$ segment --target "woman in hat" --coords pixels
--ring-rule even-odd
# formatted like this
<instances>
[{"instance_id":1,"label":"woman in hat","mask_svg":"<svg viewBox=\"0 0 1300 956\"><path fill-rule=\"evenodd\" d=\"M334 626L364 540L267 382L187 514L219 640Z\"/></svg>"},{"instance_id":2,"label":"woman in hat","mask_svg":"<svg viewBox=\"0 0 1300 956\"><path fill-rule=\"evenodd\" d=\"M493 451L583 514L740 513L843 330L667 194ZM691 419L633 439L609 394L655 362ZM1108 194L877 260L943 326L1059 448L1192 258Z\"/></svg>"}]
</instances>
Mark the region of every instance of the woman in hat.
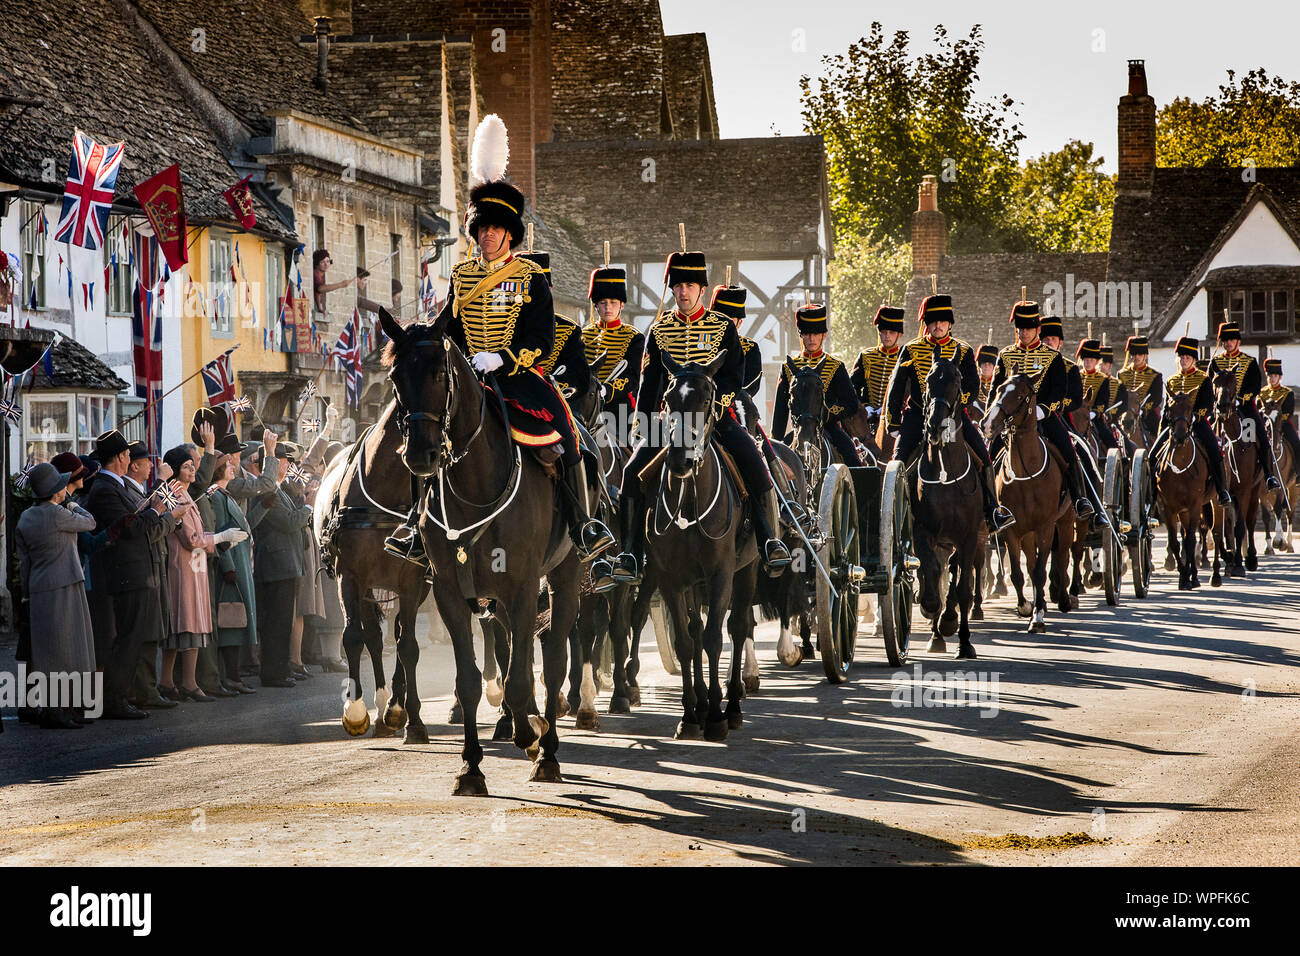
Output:
<instances>
[{"instance_id":1,"label":"woman in hat","mask_svg":"<svg viewBox=\"0 0 1300 956\"><path fill-rule=\"evenodd\" d=\"M224 674L222 685L224 689L243 694L257 693L242 680L240 670L241 649L257 645L255 592L252 568L252 543L246 538L226 548L218 548L217 602L219 619L221 604L242 604L245 610L245 626L222 626L220 619L215 622L218 648L222 659ZM239 472L239 452L224 456L214 471L212 490L209 496L217 534L234 528L251 535L251 527L236 497L227 488Z\"/></svg>"},{"instance_id":2,"label":"woman in hat","mask_svg":"<svg viewBox=\"0 0 1300 956\"><path fill-rule=\"evenodd\" d=\"M247 533L238 528L216 533L205 532L198 508L187 508L180 516L180 523L168 536L168 575L171 627L163 646L160 692L166 699L211 702L217 699L204 693L198 686L196 678L197 651L209 644L213 630L207 562L203 552L214 552L217 544L241 542L247 538ZM188 447L181 445L169 450L163 458L175 475L171 486L182 507L193 503L188 490L195 477L196 465ZM181 686L177 689L171 682L178 653L182 664Z\"/></svg>"},{"instance_id":3,"label":"woman in hat","mask_svg":"<svg viewBox=\"0 0 1300 956\"><path fill-rule=\"evenodd\" d=\"M95 529L95 517L67 498L70 474L61 472L51 463L42 463L35 466L28 477L35 505L26 509L18 520L16 536L22 591L28 601L30 619L41 624L33 629L31 659L33 672L91 674L95 668L94 637L84 584L84 574L78 551L78 534ZM41 724L50 728L71 729L81 726L69 706L47 708Z\"/></svg>"}]
</instances>

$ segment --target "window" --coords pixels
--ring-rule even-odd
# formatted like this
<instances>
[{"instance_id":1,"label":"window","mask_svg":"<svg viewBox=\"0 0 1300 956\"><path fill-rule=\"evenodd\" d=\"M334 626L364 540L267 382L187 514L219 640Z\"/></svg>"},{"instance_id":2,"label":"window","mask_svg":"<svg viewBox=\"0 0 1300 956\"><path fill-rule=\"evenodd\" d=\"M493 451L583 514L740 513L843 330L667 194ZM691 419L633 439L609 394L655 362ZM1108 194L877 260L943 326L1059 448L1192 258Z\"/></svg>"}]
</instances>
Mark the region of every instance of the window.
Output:
<instances>
[{"instance_id":1,"label":"window","mask_svg":"<svg viewBox=\"0 0 1300 956\"><path fill-rule=\"evenodd\" d=\"M324 218L319 215L312 215L313 233L313 240L314 244L313 251L326 248L325 235L325 227Z\"/></svg>"},{"instance_id":2,"label":"window","mask_svg":"<svg viewBox=\"0 0 1300 956\"><path fill-rule=\"evenodd\" d=\"M128 441L148 441L146 417L143 413L145 406L145 400L132 397L118 397L118 415L120 422L117 426Z\"/></svg>"},{"instance_id":3,"label":"window","mask_svg":"<svg viewBox=\"0 0 1300 956\"><path fill-rule=\"evenodd\" d=\"M29 308L34 288L37 308L44 309L46 304L45 257L45 232L42 224L43 204L23 201L21 208L22 236L21 240L23 280L21 308Z\"/></svg>"},{"instance_id":4,"label":"window","mask_svg":"<svg viewBox=\"0 0 1300 956\"><path fill-rule=\"evenodd\" d=\"M355 226L355 252L356 266L363 269L367 267L368 259L366 245L366 237L364 224Z\"/></svg>"},{"instance_id":5,"label":"window","mask_svg":"<svg viewBox=\"0 0 1300 956\"><path fill-rule=\"evenodd\" d=\"M286 284L286 274L284 250L279 246L267 245L265 256L265 300L263 306L264 311L263 316L268 328L274 330L279 317L280 303Z\"/></svg>"},{"instance_id":6,"label":"window","mask_svg":"<svg viewBox=\"0 0 1300 956\"><path fill-rule=\"evenodd\" d=\"M209 270L210 306L216 310L209 320L212 334L225 337L233 337L231 314L232 310L233 286L231 278L232 260L231 242L228 236L213 234L209 241Z\"/></svg>"},{"instance_id":7,"label":"window","mask_svg":"<svg viewBox=\"0 0 1300 956\"><path fill-rule=\"evenodd\" d=\"M107 307L110 314L130 314L133 310L132 299L134 280L130 264L135 235L135 227L125 216L114 220L111 216L104 251L104 265L108 274ZM126 230L126 240L122 239L124 226Z\"/></svg>"},{"instance_id":8,"label":"window","mask_svg":"<svg viewBox=\"0 0 1300 956\"><path fill-rule=\"evenodd\" d=\"M1220 289L1209 290L1208 301L1209 312L1208 323L1212 339L1214 332L1223 321L1225 308L1228 320L1242 329L1243 339L1278 339L1290 336L1294 330L1300 289L1267 289L1230 290Z\"/></svg>"},{"instance_id":9,"label":"window","mask_svg":"<svg viewBox=\"0 0 1300 956\"><path fill-rule=\"evenodd\" d=\"M96 436L114 427L116 394L92 394L46 393L38 392L24 396L25 412L24 442L26 465L49 460L61 452L72 450L79 454L89 454L93 451Z\"/></svg>"},{"instance_id":10,"label":"window","mask_svg":"<svg viewBox=\"0 0 1300 956\"><path fill-rule=\"evenodd\" d=\"M399 234L390 234L390 275L393 283L401 283L403 275L402 270L402 259L401 255L402 241L402 236ZM392 286L395 292L396 286Z\"/></svg>"}]
</instances>

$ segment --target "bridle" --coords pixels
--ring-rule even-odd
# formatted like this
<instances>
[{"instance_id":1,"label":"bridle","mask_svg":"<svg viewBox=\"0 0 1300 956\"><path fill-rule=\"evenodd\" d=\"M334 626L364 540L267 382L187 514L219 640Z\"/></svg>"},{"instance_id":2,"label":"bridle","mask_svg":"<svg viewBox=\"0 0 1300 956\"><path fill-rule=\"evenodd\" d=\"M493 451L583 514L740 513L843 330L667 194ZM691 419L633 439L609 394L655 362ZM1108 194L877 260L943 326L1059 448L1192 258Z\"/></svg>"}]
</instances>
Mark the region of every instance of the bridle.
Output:
<instances>
[{"instance_id":1,"label":"bridle","mask_svg":"<svg viewBox=\"0 0 1300 956\"><path fill-rule=\"evenodd\" d=\"M480 389L478 422L458 453L454 449L450 433L452 420L457 410L456 380L450 369L450 352L453 346L452 340L444 335L438 338L407 340L397 346L397 357L412 350L420 351L442 345L445 359L434 373L435 386L440 378L446 380L442 409L429 412L407 410L395 386L393 392L397 407L399 429L405 443L408 439L411 426L420 422L436 422L441 439L439 443L439 470L452 467L463 459L483 430L486 411L486 400ZM493 388L501 402L499 389ZM391 384L393 374L391 369L388 376Z\"/></svg>"},{"instance_id":2,"label":"bridle","mask_svg":"<svg viewBox=\"0 0 1300 956\"><path fill-rule=\"evenodd\" d=\"M939 447L939 477L927 480L921 472L919 462L917 468L917 474L921 484L932 485L953 485L963 480L970 472L973 465L973 454L966 448L966 469L958 476L950 479L943 457L943 450L946 446L956 443L957 422L951 411L957 403L949 395L958 383L949 375L943 385L945 390L941 393L932 392L927 384L924 411L926 438L927 447ZM945 428L939 429L939 440L932 440L933 431L931 424L934 418L941 410L947 413L940 418L940 423L950 421L953 425L951 432Z\"/></svg>"},{"instance_id":3,"label":"bridle","mask_svg":"<svg viewBox=\"0 0 1300 956\"><path fill-rule=\"evenodd\" d=\"M702 522L712 512L720 497L725 478L720 456L709 440L717 418L715 395L717 387L709 374L702 369L688 369L672 375L665 391L670 394L683 378L698 379L708 383L707 411L703 427L697 432L692 428L690 437L693 443L690 449L692 464L690 474L680 481L675 516L667 499L667 493L673 477L666 463L661 472L657 505L662 504L670 523L661 528L659 524L659 507L655 508L652 525L655 536L661 536L674 524L683 531L694 525L699 527L700 534L710 541L716 541L723 537L731 527L733 507L731 496L727 495L727 521L719 535L710 535ZM715 465L716 485L707 508L700 510L697 478L706 451L711 453ZM688 519L681 515L688 483L690 485L695 517ZM682 414L670 412L670 436L674 434L673 428L676 423L686 429Z\"/></svg>"}]
</instances>

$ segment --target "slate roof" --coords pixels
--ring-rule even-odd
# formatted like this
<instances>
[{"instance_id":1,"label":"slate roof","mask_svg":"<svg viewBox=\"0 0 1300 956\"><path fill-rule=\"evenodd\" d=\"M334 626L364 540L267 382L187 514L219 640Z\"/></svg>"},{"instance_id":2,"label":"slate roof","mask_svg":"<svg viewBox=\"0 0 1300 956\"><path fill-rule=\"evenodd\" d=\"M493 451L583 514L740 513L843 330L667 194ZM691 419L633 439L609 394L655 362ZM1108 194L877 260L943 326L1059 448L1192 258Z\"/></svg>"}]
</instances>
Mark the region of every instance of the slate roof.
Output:
<instances>
[{"instance_id":1,"label":"slate roof","mask_svg":"<svg viewBox=\"0 0 1300 956\"><path fill-rule=\"evenodd\" d=\"M138 209L131 187L175 162L179 162L187 214L191 221L233 222L233 216L221 193L240 178L224 157L212 133L155 64L133 30L120 17L111 0L85 0L77 5L77 16L70 16L67 5L53 0L33 0L0 28L0 89L19 87L45 104L0 112L0 168L20 183L61 194L76 126L103 144L124 140L127 144L115 189L115 201ZM259 230L290 238L269 207L255 197ZM42 181L44 162L52 157L56 164L58 182ZM87 49L87 37L95 37L94 51Z\"/></svg>"},{"instance_id":2,"label":"slate roof","mask_svg":"<svg viewBox=\"0 0 1300 956\"><path fill-rule=\"evenodd\" d=\"M664 36L664 77L674 124L675 139L717 138L718 125L707 39L704 33ZM702 115L701 104L703 100L707 111Z\"/></svg>"},{"instance_id":3,"label":"slate roof","mask_svg":"<svg viewBox=\"0 0 1300 956\"><path fill-rule=\"evenodd\" d=\"M685 222L689 247L707 250L723 247L757 258L800 258L818 253L818 226L825 228L828 244L834 243L827 214L824 146L820 137L801 136L746 139L674 141L618 141L538 144L536 151L539 211L563 226L572 223L577 234L594 249L609 238L619 260L661 258L678 245L678 222ZM653 160L653 181L646 182L648 160Z\"/></svg>"},{"instance_id":4,"label":"slate roof","mask_svg":"<svg viewBox=\"0 0 1300 956\"><path fill-rule=\"evenodd\" d=\"M36 389L69 388L80 390L98 390L116 392L126 389L128 385L94 354L70 337L62 336L50 350L51 365L54 373L52 377L46 375L43 364L39 362L32 369L33 381L31 387Z\"/></svg>"}]
</instances>

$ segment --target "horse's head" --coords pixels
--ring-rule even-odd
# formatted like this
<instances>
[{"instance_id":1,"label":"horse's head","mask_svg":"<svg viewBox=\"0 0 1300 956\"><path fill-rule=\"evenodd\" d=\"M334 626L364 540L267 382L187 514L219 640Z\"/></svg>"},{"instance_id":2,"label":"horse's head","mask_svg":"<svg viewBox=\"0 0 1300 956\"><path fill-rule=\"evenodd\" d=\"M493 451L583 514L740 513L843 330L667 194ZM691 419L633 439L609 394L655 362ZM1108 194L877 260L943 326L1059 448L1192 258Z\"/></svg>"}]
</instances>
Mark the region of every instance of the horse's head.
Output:
<instances>
[{"instance_id":1,"label":"horse's head","mask_svg":"<svg viewBox=\"0 0 1300 956\"><path fill-rule=\"evenodd\" d=\"M1217 372L1213 379L1213 388L1215 396L1216 412L1221 417L1226 417L1235 411L1237 405L1238 391L1235 373L1228 371Z\"/></svg>"},{"instance_id":2,"label":"horse's head","mask_svg":"<svg viewBox=\"0 0 1300 956\"><path fill-rule=\"evenodd\" d=\"M1173 396L1167 404L1165 416L1169 428L1172 441L1176 444L1181 444L1190 435L1195 414L1195 393L1186 393Z\"/></svg>"},{"instance_id":3,"label":"horse's head","mask_svg":"<svg viewBox=\"0 0 1300 956\"><path fill-rule=\"evenodd\" d=\"M956 438L956 418L961 412L960 398L961 380L960 372L954 363L944 358L937 358L925 379L924 425L926 441L931 445L947 444Z\"/></svg>"},{"instance_id":4,"label":"horse's head","mask_svg":"<svg viewBox=\"0 0 1300 956\"><path fill-rule=\"evenodd\" d=\"M1070 413L1072 423L1080 435L1087 436L1091 428L1092 415L1098 395L1098 390L1085 388L1079 407L1074 409Z\"/></svg>"},{"instance_id":5,"label":"horse's head","mask_svg":"<svg viewBox=\"0 0 1300 956\"><path fill-rule=\"evenodd\" d=\"M725 362L726 352L725 348L707 364L692 363L681 365L665 352L661 353L663 363L670 376L664 399L664 408L668 432L667 468L674 477L683 478L696 473L703 458L716 417L715 401L716 391L714 376Z\"/></svg>"},{"instance_id":6,"label":"horse's head","mask_svg":"<svg viewBox=\"0 0 1300 956\"><path fill-rule=\"evenodd\" d=\"M795 449L813 449L820 455L824 420L826 411L824 390L820 374L815 368L797 366L787 358L786 367L789 378L789 402L790 416L793 422L794 444Z\"/></svg>"},{"instance_id":7,"label":"horse's head","mask_svg":"<svg viewBox=\"0 0 1300 956\"><path fill-rule=\"evenodd\" d=\"M588 388L582 393L576 393L566 397L575 418L590 430L594 429L604 406L601 394L601 384L594 372L590 377ZM598 366L592 364L593 370Z\"/></svg>"},{"instance_id":8,"label":"horse's head","mask_svg":"<svg viewBox=\"0 0 1300 956\"><path fill-rule=\"evenodd\" d=\"M1034 422L1037 403L1032 381L1027 375L1018 374L1003 385L991 402L989 410L983 421L983 428L986 439L993 440L1008 429L1019 430Z\"/></svg>"},{"instance_id":9,"label":"horse's head","mask_svg":"<svg viewBox=\"0 0 1300 956\"><path fill-rule=\"evenodd\" d=\"M456 399L455 373L457 366L469 367L459 350L446 335L441 322L404 328L382 307L380 313L381 326L389 339L383 354L383 363L389 370L388 377L393 387L399 424L405 440L399 451L405 466L418 476L430 476L437 473Z\"/></svg>"}]
</instances>

